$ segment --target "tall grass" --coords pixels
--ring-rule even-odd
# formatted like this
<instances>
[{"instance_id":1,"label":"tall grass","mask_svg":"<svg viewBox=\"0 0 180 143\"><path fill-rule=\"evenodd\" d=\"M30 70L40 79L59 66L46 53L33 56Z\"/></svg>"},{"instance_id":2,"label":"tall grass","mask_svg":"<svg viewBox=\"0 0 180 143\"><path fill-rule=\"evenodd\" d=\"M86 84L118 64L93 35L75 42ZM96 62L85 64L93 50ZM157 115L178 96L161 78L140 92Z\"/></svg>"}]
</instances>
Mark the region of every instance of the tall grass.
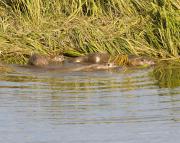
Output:
<instances>
[{"instance_id":1,"label":"tall grass","mask_svg":"<svg viewBox=\"0 0 180 143\"><path fill-rule=\"evenodd\" d=\"M32 53L55 54L80 55L89 53L106 51L113 55L126 54L144 55L162 58L175 58L179 56L180 50L180 2L177 0L99 0L19 0L0 0L0 10L2 11L0 14L0 59L10 63L26 63L27 59Z\"/></svg>"}]
</instances>

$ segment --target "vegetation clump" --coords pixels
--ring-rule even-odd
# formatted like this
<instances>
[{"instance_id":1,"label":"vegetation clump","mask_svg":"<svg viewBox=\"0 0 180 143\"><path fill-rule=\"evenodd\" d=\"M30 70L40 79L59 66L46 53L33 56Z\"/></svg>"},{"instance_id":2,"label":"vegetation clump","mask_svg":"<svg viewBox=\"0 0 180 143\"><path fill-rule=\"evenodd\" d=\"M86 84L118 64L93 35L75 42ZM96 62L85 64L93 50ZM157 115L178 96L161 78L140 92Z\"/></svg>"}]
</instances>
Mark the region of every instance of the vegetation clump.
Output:
<instances>
[{"instance_id":1,"label":"vegetation clump","mask_svg":"<svg viewBox=\"0 0 180 143\"><path fill-rule=\"evenodd\" d=\"M180 4L179 0L50 0L0 0L0 60L9 63L15 63L22 64L27 63L29 57L34 53L53 55L63 54L70 56L80 56L96 52L107 52L112 55L136 55L153 57L165 59L166 58L175 59L179 59L180 49ZM118 58L120 62L122 60Z\"/></svg>"}]
</instances>

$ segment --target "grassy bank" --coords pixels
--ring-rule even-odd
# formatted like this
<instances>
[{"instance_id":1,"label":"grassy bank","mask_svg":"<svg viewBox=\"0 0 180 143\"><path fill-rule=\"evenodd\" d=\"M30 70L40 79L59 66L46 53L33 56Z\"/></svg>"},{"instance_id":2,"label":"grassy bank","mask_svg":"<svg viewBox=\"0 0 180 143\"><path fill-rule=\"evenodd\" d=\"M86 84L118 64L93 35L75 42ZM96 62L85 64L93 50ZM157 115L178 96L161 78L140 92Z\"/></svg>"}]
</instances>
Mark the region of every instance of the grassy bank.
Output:
<instances>
[{"instance_id":1,"label":"grassy bank","mask_svg":"<svg viewBox=\"0 0 180 143\"><path fill-rule=\"evenodd\" d=\"M180 4L179 0L99 0L20 0L0 0L0 59L8 63L26 63L29 56L33 53L39 53L51 55L64 54L73 56L87 54L86 53L108 51L111 55L124 54L146 55L151 57L176 59L180 53Z\"/></svg>"}]
</instances>

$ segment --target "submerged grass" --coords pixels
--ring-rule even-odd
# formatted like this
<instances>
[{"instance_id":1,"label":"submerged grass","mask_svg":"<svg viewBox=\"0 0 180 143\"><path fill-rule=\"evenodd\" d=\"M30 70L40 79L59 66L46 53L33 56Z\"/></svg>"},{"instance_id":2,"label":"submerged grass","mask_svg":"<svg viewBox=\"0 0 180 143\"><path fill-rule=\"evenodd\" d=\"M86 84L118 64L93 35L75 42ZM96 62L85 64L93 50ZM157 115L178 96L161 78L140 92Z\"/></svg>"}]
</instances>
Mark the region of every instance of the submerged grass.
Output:
<instances>
[{"instance_id":1,"label":"submerged grass","mask_svg":"<svg viewBox=\"0 0 180 143\"><path fill-rule=\"evenodd\" d=\"M179 58L180 50L180 4L179 0L116 0L34 0L0 0L0 59L8 63L18 63L22 64L26 63L29 56L33 53L38 53L51 55L56 54L65 54L71 56L77 56L95 52L101 52L108 51L112 56L129 54L138 55L142 55L164 59L167 58L175 59ZM123 59L118 58L120 62Z\"/></svg>"}]
</instances>

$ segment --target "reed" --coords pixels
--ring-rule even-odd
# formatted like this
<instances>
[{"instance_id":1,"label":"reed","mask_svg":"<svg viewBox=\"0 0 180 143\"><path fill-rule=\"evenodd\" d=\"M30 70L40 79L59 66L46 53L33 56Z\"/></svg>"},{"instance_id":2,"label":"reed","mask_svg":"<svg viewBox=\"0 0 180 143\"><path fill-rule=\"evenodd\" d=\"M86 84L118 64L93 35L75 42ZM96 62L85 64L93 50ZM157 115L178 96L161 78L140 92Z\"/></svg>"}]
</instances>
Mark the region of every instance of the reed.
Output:
<instances>
[{"instance_id":1,"label":"reed","mask_svg":"<svg viewBox=\"0 0 180 143\"><path fill-rule=\"evenodd\" d=\"M65 54L71 56L76 56L94 52L99 52L106 51L113 55L128 54L143 55L160 58L178 58L180 51L180 2L176 0L119 0L41 0L0 0L0 59L8 63L19 63L23 64L27 62L28 57L33 53L54 54Z\"/></svg>"}]
</instances>

